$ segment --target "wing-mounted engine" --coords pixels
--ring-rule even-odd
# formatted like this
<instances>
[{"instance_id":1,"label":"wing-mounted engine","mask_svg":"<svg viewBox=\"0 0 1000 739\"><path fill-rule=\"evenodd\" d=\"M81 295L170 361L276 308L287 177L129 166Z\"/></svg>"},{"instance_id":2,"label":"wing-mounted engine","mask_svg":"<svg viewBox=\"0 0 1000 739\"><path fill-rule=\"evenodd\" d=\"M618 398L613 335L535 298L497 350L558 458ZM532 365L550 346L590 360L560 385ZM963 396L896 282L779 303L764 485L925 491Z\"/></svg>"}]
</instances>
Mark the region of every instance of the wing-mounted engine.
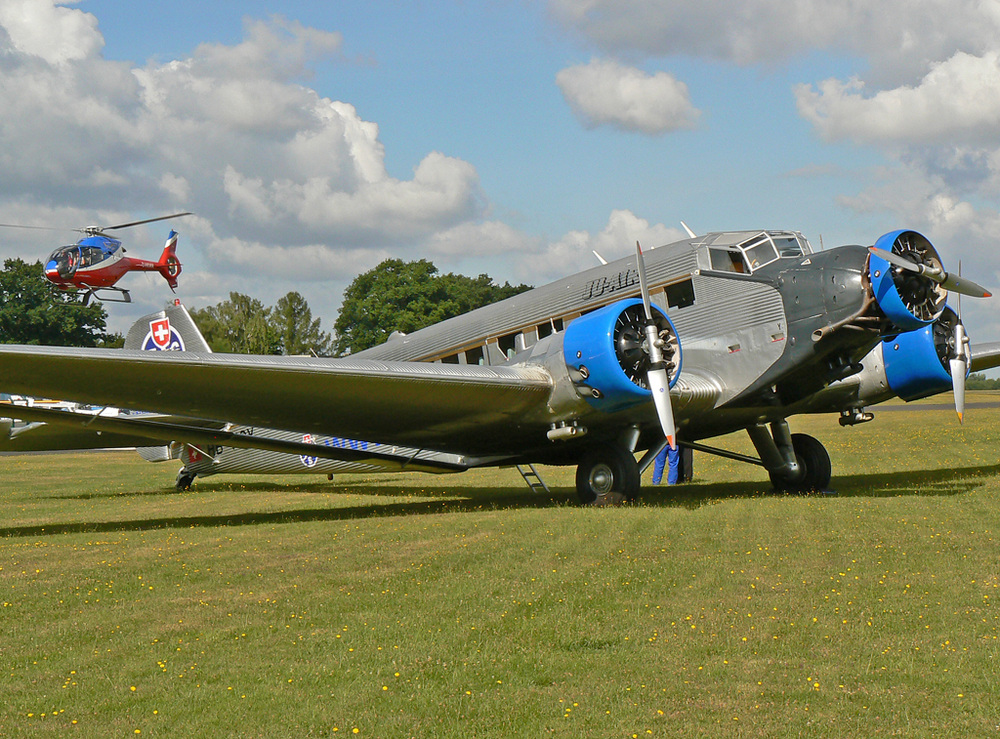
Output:
<instances>
[{"instance_id":1,"label":"wing-mounted engine","mask_svg":"<svg viewBox=\"0 0 1000 739\"><path fill-rule=\"evenodd\" d=\"M908 401L946 391L953 387L952 361L967 354L967 347L956 345L956 336L960 344L964 342L964 331L955 331L961 325L957 314L950 308L946 307L939 318L931 324L917 330L907 332L885 339L882 346L886 380L891 390L900 397ZM968 362L963 368L968 375Z\"/></svg>"},{"instance_id":2,"label":"wing-mounted engine","mask_svg":"<svg viewBox=\"0 0 1000 739\"><path fill-rule=\"evenodd\" d=\"M577 318L564 330L563 351L568 373L578 392L594 408L607 412L613 412L650 400L651 394L648 380L650 357L645 330L646 318L642 299L631 299L617 302ZM681 369L681 350L674 325L658 307L652 306L653 313L670 388L675 384Z\"/></svg>"},{"instance_id":3,"label":"wing-mounted engine","mask_svg":"<svg viewBox=\"0 0 1000 739\"><path fill-rule=\"evenodd\" d=\"M912 331L930 325L940 317L944 309L947 293L946 287L929 275L945 274L939 255L928 239L913 230L898 230L886 234L879 238L872 250L869 261L868 276L879 308L893 325L903 331ZM892 255L897 256L896 260L889 261Z\"/></svg>"}]
</instances>

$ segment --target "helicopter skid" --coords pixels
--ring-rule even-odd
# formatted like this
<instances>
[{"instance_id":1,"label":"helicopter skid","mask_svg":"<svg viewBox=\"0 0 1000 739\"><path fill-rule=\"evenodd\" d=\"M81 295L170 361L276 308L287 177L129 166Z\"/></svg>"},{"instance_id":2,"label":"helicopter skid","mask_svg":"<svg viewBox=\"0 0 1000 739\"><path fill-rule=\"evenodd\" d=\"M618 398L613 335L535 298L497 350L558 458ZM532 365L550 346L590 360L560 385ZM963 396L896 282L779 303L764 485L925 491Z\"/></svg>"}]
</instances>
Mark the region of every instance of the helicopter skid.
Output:
<instances>
[{"instance_id":1,"label":"helicopter skid","mask_svg":"<svg viewBox=\"0 0 1000 739\"><path fill-rule=\"evenodd\" d=\"M101 302L132 303L129 291L121 288L113 287L93 287L85 286L86 290L82 295L81 306L87 306L92 297Z\"/></svg>"}]
</instances>

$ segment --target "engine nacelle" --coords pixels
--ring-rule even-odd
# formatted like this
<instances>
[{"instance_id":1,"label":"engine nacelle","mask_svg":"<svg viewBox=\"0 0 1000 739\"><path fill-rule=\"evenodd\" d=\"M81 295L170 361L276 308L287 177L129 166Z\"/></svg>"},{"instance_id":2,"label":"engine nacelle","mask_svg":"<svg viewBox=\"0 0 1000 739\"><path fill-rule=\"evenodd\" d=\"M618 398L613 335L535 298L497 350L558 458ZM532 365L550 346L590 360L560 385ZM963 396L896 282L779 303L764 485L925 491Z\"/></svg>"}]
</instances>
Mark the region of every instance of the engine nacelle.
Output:
<instances>
[{"instance_id":1,"label":"engine nacelle","mask_svg":"<svg viewBox=\"0 0 1000 739\"><path fill-rule=\"evenodd\" d=\"M912 331L930 325L938 319L944 309L947 291L936 283L921 275L892 268L890 264L873 252L869 259L869 278L877 303L884 314L900 331ZM941 267L941 261L935 248L924 236L912 230L897 230L884 235L876 241L875 247L893 252L917 264Z\"/></svg>"},{"instance_id":2,"label":"engine nacelle","mask_svg":"<svg viewBox=\"0 0 1000 739\"><path fill-rule=\"evenodd\" d=\"M593 407L606 412L614 412L651 399L648 383L649 356L644 346L645 311L641 299L630 299L614 303L575 319L564 331L563 349L566 366L577 390ZM675 328L669 319L656 305L652 309L663 343L662 351L671 387L675 384L681 369L681 351Z\"/></svg>"},{"instance_id":3,"label":"engine nacelle","mask_svg":"<svg viewBox=\"0 0 1000 739\"><path fill-rule=\"evenodd\" d=\"M946 308L938 320L917 330L906 332L884 340L882 346L886 380L894 393L905 400L910 401L952 389L952 379L950 371L950 361L953 351L951 344L955 326L959 319L951 308Z\"/></svg>"}]
</instances>

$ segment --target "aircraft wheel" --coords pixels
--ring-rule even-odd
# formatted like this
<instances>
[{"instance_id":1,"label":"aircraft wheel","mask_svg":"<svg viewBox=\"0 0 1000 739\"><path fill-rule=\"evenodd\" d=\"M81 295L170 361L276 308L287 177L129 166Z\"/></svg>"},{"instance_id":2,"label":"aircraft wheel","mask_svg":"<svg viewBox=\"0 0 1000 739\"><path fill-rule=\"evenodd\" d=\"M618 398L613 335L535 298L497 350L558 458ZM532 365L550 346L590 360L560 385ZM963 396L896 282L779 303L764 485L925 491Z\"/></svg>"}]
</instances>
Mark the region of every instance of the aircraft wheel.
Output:
<instances>
[{"instance_id":1,"label":"aircraft wheel","mask_svg":"<svg viewBox=\"0 0 1000 739\"><path fill-rule=\"evenodd\" d=\"M183 467L178 473L175 484L177 489L183 491L189 491L195 479L196 474L188 471Z\"/></svg>"},{"instance_id":2,"label":"aircraft wheel","mask_svg":"<svg viewBox=\"0 0 1000 739\"><path fill-rule=\"evenodd\" d=\"M798 462L804 469L802 477L794 481L789 480L775 473L771 473L770 478L775 489L781 492L803 492L823 490L829 487L832 474L832 469L829 454L821 442L814 437L804 434L792 434L791 438L793 448Z\"/></svg>"},{"instance_id":3,"label":"aircraft wheel","mask_svg":"<svg viewBox=\"0 0 1000 739\"><path fill-rule=\"evenodd\" d=\"M584 505L617 505L627 501L631 502L637 498L640 485L638 466L633 455L618 446L611 446L594 450L587 454L579 465L576 476L576 484L579 500Z\"/></svg>"}]
</instances>

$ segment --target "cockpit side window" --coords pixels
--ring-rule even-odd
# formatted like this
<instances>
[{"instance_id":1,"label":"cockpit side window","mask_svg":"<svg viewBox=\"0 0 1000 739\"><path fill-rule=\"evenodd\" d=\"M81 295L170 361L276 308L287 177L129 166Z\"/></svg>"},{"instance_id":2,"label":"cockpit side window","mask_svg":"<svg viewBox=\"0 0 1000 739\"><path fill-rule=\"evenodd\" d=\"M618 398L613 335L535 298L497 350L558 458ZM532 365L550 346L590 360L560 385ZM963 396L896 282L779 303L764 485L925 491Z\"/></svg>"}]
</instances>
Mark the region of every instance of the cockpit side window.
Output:
<instances>
[{"instance_id":1,"label":"cockpit side window","mask_svg":"<svg viewBox=\"0 0 1000 739\"><path fill-rule=\"evenodd\" d=\"M726 249L710 248L709 253L711 261L711 267L713 270L743 273L747 271L742 252L737 249Z\"/></svg>"},{"instance_id":2,"label":"cockpit side window","mask_svg":"<svg viewBox=\"0 0 1000 739\"><path fill-rule=\"evenodd\" d=\"M740 245L746 256L746 260L752 272L779 258L778 253L773 242L767 236L764 239L748 245Z\"/></svg>"},{"instance_id":3,"label":"cockpit side window","mask_svg":"<svg viewBox=\"0 0 1000 739\"><path fill-rule=\"evenodd\" d=\"M797 238L793 236L775 236L773 240L778 251L780 257L798 257L803 256L803 252L802 247Z\"/></svg>"}]
</instances>

